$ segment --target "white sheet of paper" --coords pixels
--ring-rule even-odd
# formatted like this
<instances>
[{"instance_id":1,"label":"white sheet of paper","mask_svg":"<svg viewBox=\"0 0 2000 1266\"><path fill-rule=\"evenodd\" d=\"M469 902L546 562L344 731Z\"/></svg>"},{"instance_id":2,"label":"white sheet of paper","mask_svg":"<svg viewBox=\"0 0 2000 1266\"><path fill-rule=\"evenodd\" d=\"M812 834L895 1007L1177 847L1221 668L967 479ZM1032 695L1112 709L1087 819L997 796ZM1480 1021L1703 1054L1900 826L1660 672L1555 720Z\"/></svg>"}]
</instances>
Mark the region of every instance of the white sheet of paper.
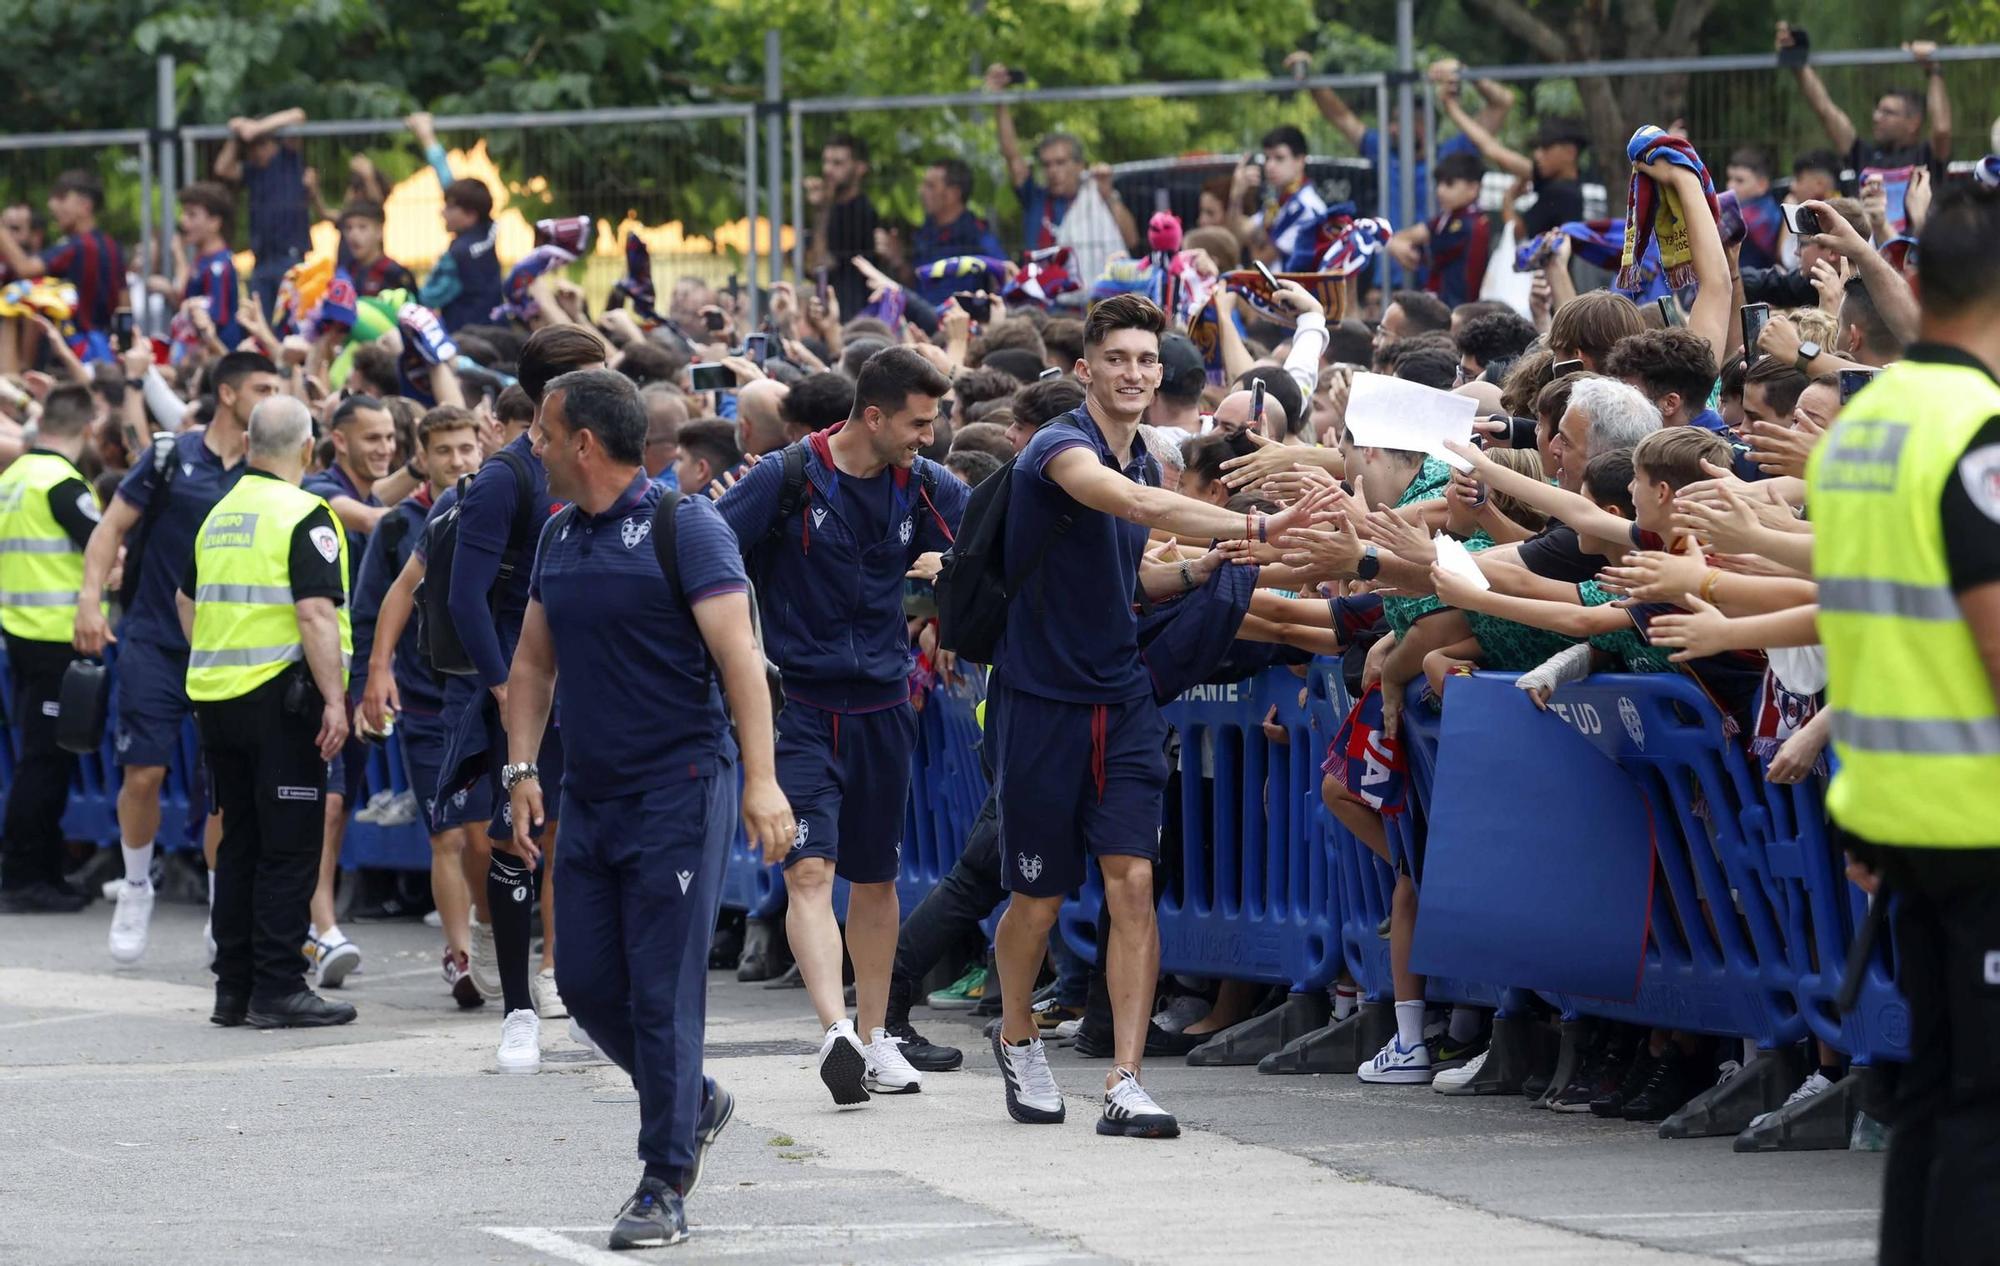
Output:
<instances>
[{"instance_id":1,"label":"white sheet of paper","mask_svg":"<svg viewBox=\"0 0 2000 1266\"><path fill-rule=\"evenodd\" d=\"M1477 406L1475 399L1389 376L1367 373L1354 375L1346 415L1346 425L1358 446L1421 452L1439 458L1461 472L1471 472L1470 464L1442 447L1446 439L1470 443Z\"/></svg>"},{"instance_id":2,"label":"white sheet of paper","mask_svg":"<svg viewBox=\"0 0 2000 1266\"><path fill-rule=\"evenodd\" d=\"M1438 564L1447 572L1469 582L1484 590L1491 590L1491 584L1462 542L1442 532L1434 538Z\"/></svg>"}]
</instances>

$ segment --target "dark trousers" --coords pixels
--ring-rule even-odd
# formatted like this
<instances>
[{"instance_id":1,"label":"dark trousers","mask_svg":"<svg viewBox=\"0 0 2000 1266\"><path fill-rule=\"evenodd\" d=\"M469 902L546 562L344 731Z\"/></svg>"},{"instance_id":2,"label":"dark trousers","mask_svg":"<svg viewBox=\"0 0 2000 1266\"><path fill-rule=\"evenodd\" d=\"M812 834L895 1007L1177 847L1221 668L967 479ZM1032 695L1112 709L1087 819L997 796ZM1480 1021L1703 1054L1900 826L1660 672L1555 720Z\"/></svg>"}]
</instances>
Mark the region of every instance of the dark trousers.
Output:
<instances>
[{"instance_id":1,"label":"dark trousers","mask_svg":"<svg viewBox=\"0 0 2000 1266\"><path fill-rule=\"evenodd\" d=\"M1879 1259L1886 1266L1960 1266L2000 1262L2000 850L1861 848L1852 850L1878 868L1897 900L1892 921L1898 982L1909 1004L1911 1061L1886 1067L1894 1085Z\"/></svg>"},{"instance_id":2,"label":"dark trousers","mask_svg":"<svg viewBox=\"0 0 2000 1266\"><path fill-rule=\"evenodd\" d=\"M76 654L68 644L25 640L9 634L5 638L13 708L9 721L15 737L16 755L0 836L0 886L13 889L44 881L61 882L64 838L61 824L77 762L76 756L56 746L57 710L64 672Z\"/></svg>"},{"instance_id":3,"label":"dark trousers","mask_svg":"<svg viewBox=\"0 0 2000 1266\"><path fill-rule=\"evenodd\" d=\"M601 1050L632 1078L640 1101L639 1159L684 1171L693 1164L696 1128L705 1095L702 1071L708 947L720 901L723 872L739 812L736 768L725 760L714 774L656 791L599 800L567 793L556 850L556 923L563 930L556 981L570 1014Z\"/></svg>"},{"instance_id":4,"label":"dark trousers","mask_svg":"<svg viewBox=\"0 0 2000 1266\"><path fill-rule=\"evenodd\" d=\"M997 795L991 790L968 832L965 849L953 866L909 914L899 931L890 987L887 1023L894 1025L906 1022L916 987L946 954L979 934L978 924L1008 896L1000 883Z\"/></svg>"},{"instance_id":5,"label":"dark trousers","mask_svg":"<svg viewBox=\"0 0 2000 1266\"><path fill-rule=\"evenodd\" d=\"M322 704L309 685L288 713L284 700L294 674L290 672L236 699L194 705L213 801L223 816L223 832L217 853L212 929L217 948L214 966L219 990L249 997L254 1002L273 1002L305 988L306 961L302 952L323 844L326 765L315 746Z\"/></svg>"}]
</instances>

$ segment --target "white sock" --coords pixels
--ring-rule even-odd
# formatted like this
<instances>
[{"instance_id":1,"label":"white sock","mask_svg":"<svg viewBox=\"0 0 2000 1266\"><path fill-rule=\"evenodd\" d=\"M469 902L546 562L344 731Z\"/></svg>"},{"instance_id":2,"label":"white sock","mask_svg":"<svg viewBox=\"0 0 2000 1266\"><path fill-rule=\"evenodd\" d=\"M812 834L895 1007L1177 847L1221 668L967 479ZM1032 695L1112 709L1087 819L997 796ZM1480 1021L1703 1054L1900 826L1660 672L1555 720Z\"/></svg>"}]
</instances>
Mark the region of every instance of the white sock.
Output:
<instances>
[{"instance_id":1,"label":"white sock","mask_svg":"<svg viewBox=\"0 0 2000 1266\"><path fill-rule=\"evenodd\" d=\"M136 847L121 841L121 851L123 855L126 882L138 886L144 886L150 882L150 866L154 852L154 843L150 841Z\"/></svg>"},{"instance_id":2,"label":"white sock","mask_svg":"<svg viewBox=\"0 0 2000 1266\"><path fill-rule=\"evenodd\" d=\"M1457 1044L1471 1041L1478 1036L1482 1015L1479 1009L1467 1006L1455 1006L1452 1011L1448 1031L1450 1039Z\"/></svg>"},{"instance_id":3,"label":"white sock","mask_svg":"<svg viewBox=\"0 0 2000 1266\"><path fill-rule=\"evenodd\" d=\"M1409 1001L1397 1001L1394 1005L1399 1045L1406 1050L1411 1050L1424 1043L1425 1003L1421 1000Z\"/></svg>"},{"instance_id":4,"label":"white sock","mask_svg":"<svg viewBox=\"0 0 2000 1266\"><path fill-rule=\"evenodd\" d=\"M1354 987L1346 985L1337 985L1333 992L1333 1020L1342 1021L1351 1017L1358 1005L1358 990Z\"/></svg>"},{"instance_id":5,"label":"white sock","mask_svg":"<svg viewBox=\"0 0 2000 1266\"><path fill-rule=\"evenodd\" d=\"M216 878L214 870L210 868L207 872L208 904L212 908L215 898Z\"/></svg>"},{"instance_id":6,"label":"white sock","mask_svg":"<svg viewBox=\"0 0 2000 1266\"><path fill-rule=\"evenodd\" d=\"M347 940L345 934L335 925L331 925L317 938L328 948L341 944Z\"/></svg>"}]
</instances>

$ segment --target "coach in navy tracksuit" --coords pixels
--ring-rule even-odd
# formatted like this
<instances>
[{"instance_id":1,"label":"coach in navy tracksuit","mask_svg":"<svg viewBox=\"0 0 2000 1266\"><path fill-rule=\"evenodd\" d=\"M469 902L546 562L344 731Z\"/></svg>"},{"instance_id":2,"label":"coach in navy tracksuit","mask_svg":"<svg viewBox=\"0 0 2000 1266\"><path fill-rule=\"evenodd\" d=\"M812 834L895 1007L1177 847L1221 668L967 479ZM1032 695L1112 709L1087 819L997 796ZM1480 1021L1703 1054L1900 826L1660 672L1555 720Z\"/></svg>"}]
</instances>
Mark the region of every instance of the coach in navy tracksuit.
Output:
<instances>
[{"instance_id":1,"label":"coach in navy tracksuit","mask_svg":"<svg viewBox=\"0 0 2000 1266\"><path fill-rule=\"evenodd\" d=\"M708 501L679 498L672 511L674 584L669 585L651 535L661 495L641 466L648 422L635 386L612 370L584 370L551 382L537 423L537 447L554 494L572 502L542 532L522 633L513 659L507 712L514 846L532 859L544 793L536 758L552 705L593 723L570 726L557 891L565 942L559 984L576 1019L598 1046L632 1077L641 1104L638 1153L646 1172L611 1233L612 1249L674 1243L687 1233L682 1202L699 1180L702 1155L730 1118L731 1097L701 1074L708 941L718 908L723 870L738 813L737 759L716 677L726 689L743 749L742 813L749 836L775 858L794 829L773 765L770 700L752 634L744 568L734 536Z\"/></svg>"},{"instance_id":2,"label":"coach in navy tracksuit","mask_svg":"<svg viewBox=\"0 0 2000 1266\"><path fill-rule=\"evenodd\" d=\"M1161 380L1159 341L1166 318L1150 300L1123 294L1094 305L1085 324L1084 406L1041 427L1018 455L1010 489L1002 555L1010 569L1040 553L1041 564L1008 603L1006 627L996 650L988 712L1001 830L1002 881L1014 895L995 939L1003 1002L1002 1028L993 1040L1011 1116L1025 1123L1058 1123L1066 1115L1029 1006L1051 926L1066 895L1082 883L1088 858L1098 860L1112 923L1105 957L1113 1020L1114 1067L1107 1080L1100 1134L1173 1138L1178 1123L1149 1098L1138 1078L1159 961L1152 874L1159 852L1166 730L1140 650L1134 599L1140 584L1140 560L1150 527L1203 539L1274 539L1314 518L1327 496L1314 493L1280 515L1241 515L1163 490L1137 428ZM1171 572L1148 580L1148 596L1157 600L1182 587Z\"/></svg>"},{"instance_id":3,"label":"coach in navy tracksuit","mask_svg":"<svg viewBox=\"0 0 2000 1266\"><path fill-rule=\"evenodd\" d=\"M920 554L946 549L964 511L966 487L917 453L931 442L938 403L950 381L912 349L890 347L862 366L849 420L803 439L806 481L795 507L781 517L786 458L770 454L720 500L719 508L753 560L769 655L783 670L787 703L779 720L778 773L799 824L787 865L787 937L825 1034L819 1073L840 1106L861 1106L869 1094L920 1090L921 1079L883 1029L899 917L895 885L916 728L908 678L910 659L903 596L906 574ZM834 875L849 881L847 951L854 964L857 1014L850 1022L843 999L841 938L831 904Z\"/></svg>"}]
</instances>

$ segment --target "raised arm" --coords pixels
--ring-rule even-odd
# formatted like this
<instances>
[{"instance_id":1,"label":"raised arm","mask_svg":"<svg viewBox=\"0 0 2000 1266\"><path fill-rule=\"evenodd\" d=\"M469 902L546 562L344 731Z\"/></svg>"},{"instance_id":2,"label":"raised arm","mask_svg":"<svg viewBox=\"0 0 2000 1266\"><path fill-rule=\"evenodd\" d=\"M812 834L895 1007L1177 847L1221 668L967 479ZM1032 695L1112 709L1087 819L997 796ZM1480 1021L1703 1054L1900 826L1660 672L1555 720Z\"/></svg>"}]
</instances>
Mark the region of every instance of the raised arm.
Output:
<instances>
[{"instance_id":1,"label":"raised arm","mask_svg":"<svg viewBox=\"0 0 2000 1266\"><path fill-rule=\"evenodd\" d=\"M405 122L411 131L424 155L425 159L439 179L441 188L448 188L454 179L445 151L436 138L431 113L420 111L407 116Z\"/></svg>"},{"instance_id":2,"label":"raised arm","mask_svg":"<svg viewBox=\"0 0 2000 1266\"><path fill-rule=\"evenodd\" d=\"M995 105L995 117L998 142L1001 153L1007 164L1011 188L1017 188L1027 181L1031 173L1031 163L1022 150L1009 106L1003 100ZM987 68L984 79L985 89L996 94L1005 93L1010 87L1010 72L1004 64L994 63Z\"/></svg>"},{"instance_id":3,"label":"raised arm","mask_svg":"<svg viewBox=\"0 0 2000 1266\"><path fill-rule=\"evenodd\" d=\"M1926 110L1931 130L1931 142L1934 155L1940 162L1949 156L1953 128L1950 98L1944 79L1942 67L1935 59L1937 45L1931 41L1913 41L1903 45L1927 76Z\"/></svg>"},{"instance_id":4,"label":"raised arm","mask_svg":"<svg viewBox=\"0 0 2000 1266\"><path fill-rule=\"evenodd\" d=\"M1832 100L1818 76L1809 64L1802 64L1794 69L1794 75L1809 106L1818 118L1837 152L1845 154L1854 143L1857 134L1850 118ZM1776 46L1781 52L1793 46L1789 23L1780 21L1776 28Z\"/></svg>"},{"instance_id":5,"label":"raised arm","mask_svg":"<svg viewBox=\"0 0 2000 1266\"><path fill-rule=\"evenodd\" d=\"M1465 110L1456 91L1440 91L1438 101L1452 121L1492 165L1517 178L1532 178L1534 168L1530 157L1512 149L1499 140L1495 134Z\"/></svg>"},{"instance_id":6,"label":"raised arm","mask_svg":"<svg viewBox=\"0 0 2000 1266\"><path fill-rule=\"evenodd\" d=\"M1686 325L1710 344L1718 366L1727 362L1734 291L1729 263L1719 230L1695 172L1676 164L1655 160L1640 170L1676 192L1686 223L1698 288Z\"/></svg>"},{"instance_id":7,"label":"raised arm","mask_svg":"<svg viewBox=\"0 0 2000 1266\"><path fill-rule=\"evenodd\" d=\"M1329 88L1314 88L1309 90L1312 99L1324 118L1346 136L1350 144L1360 148L1367 130L1362 121L1336 92ZM1289 72L1302 76L1311 70L1311 54L1301 50L1288 54L1284 64Z\"/></svg>"}]
</instances>

